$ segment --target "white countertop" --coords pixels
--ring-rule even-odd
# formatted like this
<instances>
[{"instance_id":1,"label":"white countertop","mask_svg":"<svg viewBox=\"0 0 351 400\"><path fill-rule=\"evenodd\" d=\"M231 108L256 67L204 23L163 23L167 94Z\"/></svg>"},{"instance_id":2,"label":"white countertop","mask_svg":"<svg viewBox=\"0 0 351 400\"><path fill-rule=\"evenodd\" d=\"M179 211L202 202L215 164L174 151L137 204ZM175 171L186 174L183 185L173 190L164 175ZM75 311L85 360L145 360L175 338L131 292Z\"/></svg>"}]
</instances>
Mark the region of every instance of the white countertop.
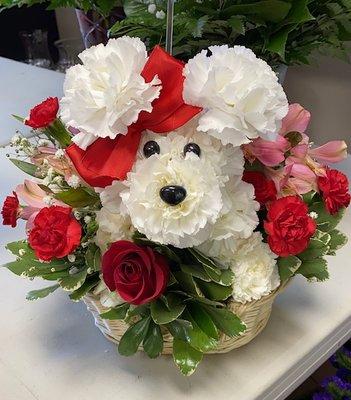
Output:
<instances>
[{"instance_id":1,"label":"white countertop","mask_svg":"<svg viewBox=\"0 0 351 400\"><path fill-rule=\"evenodd\" d=\"M42 69L26 64L0 57L0 145L6 144L15 133L15 129L20 129L23 134L28 135L29 128L22 126L18 121L11 117L12 114L18 115L22 117L26 117L32 107L51 96L62 97L62 87L64 75L60 73L46 69Z\"/></svg>"},{"instance_id":2,"label":"white countertop","mask_svg":"<svg viewBox=\"0 0 351 400\"><path fill-rule=\"evenodd\" d=\"M5 269L0 269L0 308L3 313L0 334L0 400L114 400L164 400L183 399L188 395L193 400L225 399L242 400L268 400L283 399L320 365L344 342L351 336L351 266L350 262L351 248L350 242L334 257L329 258L330 280L324 283L310 284L298 276L275 303L271 319L263 333L248 345L225 355L206 356L196 373L188 379L179 374L170 357L162 357L156 360L150 360L142 353L128 359L118 355L114 345L107 341L93 324L93 320L82 303L72 303L65 292L56 293L43 300L29 302L24 299L29 290L42 287L51 283L38 281L30 282L13 275ZM22 175L4 157L5 149L0 154L0 202L20 180ZM0 226L0 263L6 262L11 258L3 249L4 243L24 237L22 229L13 230ZM340 229L351 236L351 212L340 225ZM61 78L56 81L56 93L60 91ZM48 71L36 70L32 74L40 76ZM1 112L0 126L6 122ZM345 162L343 170L351 171Z\"/></svg>"}]
</instances>

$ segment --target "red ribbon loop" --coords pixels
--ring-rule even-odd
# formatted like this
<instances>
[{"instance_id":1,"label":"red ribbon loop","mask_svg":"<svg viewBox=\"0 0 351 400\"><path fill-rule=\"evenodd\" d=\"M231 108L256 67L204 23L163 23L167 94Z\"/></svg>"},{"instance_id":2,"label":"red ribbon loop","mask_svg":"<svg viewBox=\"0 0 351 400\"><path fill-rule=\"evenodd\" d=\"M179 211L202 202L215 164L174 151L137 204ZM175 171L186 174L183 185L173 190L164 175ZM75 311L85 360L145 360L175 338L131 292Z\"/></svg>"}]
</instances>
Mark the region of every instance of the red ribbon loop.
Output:
<instances>
[{"instance_id":1,"label":"red ribbon loop","mask_svg":"<svg viewBox=\"0 0 351 400\"><path fill-rule=\"evenodd\" d=\"M151 53L148 60L143 69L142 74L146 82L150 82L156 74L161 81L162 87L159 98L153 101L153 109L151 113L141 112L137 122L130 126L126 135L118 135L115 139L99 138L85 150L80 149L77 145L73 144L68 147L66 151L81 177L90 185L96 187L105 187L109 185L115 180L124 180L134 164L142 133L146 129L159 133L165 133L176 129L182 126L200 112L201 108L195 107L185 104L182 96L184 79L182 73L184 64L167 53L161 47L156 46Z\"/></svg>"}]
</instances>

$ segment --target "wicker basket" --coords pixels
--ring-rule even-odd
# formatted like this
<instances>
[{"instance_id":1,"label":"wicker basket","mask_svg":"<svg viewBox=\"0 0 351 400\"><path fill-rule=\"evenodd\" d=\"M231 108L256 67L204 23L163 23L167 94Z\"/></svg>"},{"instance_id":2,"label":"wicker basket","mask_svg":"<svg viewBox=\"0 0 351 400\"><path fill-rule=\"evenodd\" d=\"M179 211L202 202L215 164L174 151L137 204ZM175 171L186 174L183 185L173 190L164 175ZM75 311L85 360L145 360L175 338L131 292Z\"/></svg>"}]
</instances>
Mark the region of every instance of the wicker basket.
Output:
<instances>
[{"instance_id":1,"label":"wicker basket","mask_svg":"<svg viewBox=\"0 0 351 400\"><path fill-rule=\"evenodd\" d=\"M242 346L248 343L252 340L265 328L270 316L274 300L279 293L285 288L281 286L270 294L261 298L261 299L244 304L236 302L229 303L228 308L238 315L247 325L247 329L243 335L238 337L232 338L222 334L217 348L209 353L225 353ZM129 325L121 320L104 320L98 315L108 310L108 309L102 306L98 297L88 293L83 299L88 309L94 316L96 326L99 328L106 338L117 344ZM164 333L164 346L162 354L172 354L172 347L173 337L168 333Z\"/></svg>"}]
</instances>

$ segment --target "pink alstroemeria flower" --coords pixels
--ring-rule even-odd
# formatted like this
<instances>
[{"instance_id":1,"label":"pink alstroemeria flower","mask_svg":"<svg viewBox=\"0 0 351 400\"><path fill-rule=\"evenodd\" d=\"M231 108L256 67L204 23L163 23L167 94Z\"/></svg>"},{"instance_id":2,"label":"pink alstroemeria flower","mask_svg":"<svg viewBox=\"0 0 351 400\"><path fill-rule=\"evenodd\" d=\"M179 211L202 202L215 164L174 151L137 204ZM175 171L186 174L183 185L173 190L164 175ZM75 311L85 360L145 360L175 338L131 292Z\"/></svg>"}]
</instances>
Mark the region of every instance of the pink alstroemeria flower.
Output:
<instances>
[{"instance_id":1,"label":"pink alstroemeria flower","mask_svg":"<svg viewBox=\"0 0 351 400\"><path fill-rule=\"evenodd\" d=\"M57 149L53 147L38 147L38 152L35 156L31 157L31 160L35 165L40 166L43 164L44 160L47 160L48 164L59 174L63 175L66 180L74 174L77 175L77 173L74 167L69 158L65 156L61 158L57 158L56 155Z\"/></svg>"},{"instance_id":2,"label":"pink alstroemeria flower","mask_svg":"<svg viewBox=\"0 0 351 400\"><path fill-rule=\"evenodd\" d=\"M310 120L310 113L298 104L291 104L287 115L283 119L281 128L277 137L274 141L270 141L259 138L255 139L249 144L244 146L244 151L248 160L253 161L256 157L263 165L270 167L277 166L285 160L285 153L291 148L291 144L284 136L290 132L298 132L303 134L307 128ZM303 141L308 143L308 139L307 135L303 135Z\"/></svg>"},{"instance_id":3,"label":"pink alstroemeria flower","mask_svg":"<svg viewBox=\"0 0 351 400\"><path fill-rule=\"evenodd\" d=\"M39 211L43 208L48 206L48 204L44 202L44 198L49 195L35 182L29 180L25 180L23 184L18 185L15 190L15 191L18 196L26 205L21 207L21 212L20 217L25 220L27 220L27 230L30 230L33 224L34 219ZM69 207L61 201L53 199L52 204L57 205L65 207Z\"/></svg>"}]
</instances>

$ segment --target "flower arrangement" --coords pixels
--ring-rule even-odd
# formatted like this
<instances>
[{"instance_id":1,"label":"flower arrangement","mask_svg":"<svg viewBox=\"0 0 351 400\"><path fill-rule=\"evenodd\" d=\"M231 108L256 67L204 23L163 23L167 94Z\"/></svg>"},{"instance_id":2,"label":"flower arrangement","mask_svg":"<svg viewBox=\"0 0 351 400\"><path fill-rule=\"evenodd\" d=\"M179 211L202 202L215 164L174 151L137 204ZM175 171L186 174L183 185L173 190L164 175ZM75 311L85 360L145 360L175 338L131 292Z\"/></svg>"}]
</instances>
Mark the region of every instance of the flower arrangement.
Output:
<instances>
[{"instance_id":1,"label":"flower arrangement","mask_svg":"<svg viewBox=\"0 0 351 400\"><path fill-rule=\"evenodd\" d=\"M49 98L31 110L29 117L20 120L34 129L36 136L32 141L18 135L11 140L17 156L10 160L30 176L6 198L2 208L3 224L15 227L19 219L26 220L26 239L6 246L17 258L5 266L13 273L30 278L40 277L56 284L29 293L27 299L32 300L45 297L59 288L66 290L73 301L84 300L88 305L94 304L96 320L107 336L119 342L118 349L122 355L129 356L142 348L151 359L165 352L164 345L171 343L174 361L185 376L193 373L205 353L217 351L226 341L247 338L250 330L254 331L248 341L262 329L267 321L274 297L294 275L301 274L309 280L323 281L329 277L325 255L332 255L347 239L336 227L350 201L347 178L340 172L327 166L346 157L346 144L342 141L333 141L315 148L305 133L311 115L298 104L289 104L276 75L268 65L245 47L214 46L198 54L186 64L174 58L158 46L148 55L144 43L137 38L121 37L83 51L80 56L82 63L67 70L63 99ZM251 310L254 306L258 317L267 314L259 323L247 320L242 310ZM112 336L112 325L123 331L121 335Z\"/></svg>"}]
</instances>

